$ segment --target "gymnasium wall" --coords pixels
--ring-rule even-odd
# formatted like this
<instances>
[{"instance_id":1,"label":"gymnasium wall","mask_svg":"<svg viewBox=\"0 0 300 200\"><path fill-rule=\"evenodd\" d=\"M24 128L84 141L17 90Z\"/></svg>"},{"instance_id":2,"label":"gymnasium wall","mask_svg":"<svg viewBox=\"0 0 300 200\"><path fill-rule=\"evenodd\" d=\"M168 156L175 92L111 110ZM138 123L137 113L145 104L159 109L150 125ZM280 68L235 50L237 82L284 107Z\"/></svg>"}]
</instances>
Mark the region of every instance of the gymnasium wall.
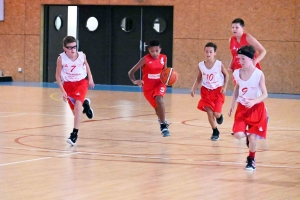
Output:
<instances>
[{"instance_id":1,"label":"gymnasium wall","mask_svg":"<svg viewBox=\"0 0 300 200\"><path fill-rule=\"evenodd\" d=\"M206 42L210 41L215 42L218 46L217 58L222 61L227 68L231 57L228 45L228 40L231 36L231 21L238 17L243 18L246 24L246 31L250 33L260 41L267 51L267 55L261 63L265 74L268 91L274 93L300 93L300 85L299 81L300 73L300 69L298 66L300 62L300 58L299 54L300 50L300 0L270 0L266 1L256 0L211 0L209 1L199 0L89 0L5 0L5 21L0 23L0 70L2 70L4 75L8 75L12 76L14 81L38 82L42 80L42 54L43 27L42 19L43 5L47 4L76 5L84 4L89 5L166 5L174 7L174 33L173 56L173 66L179 73L180 77L175 87L184 88L190 88L194 81L197 70L197 63L205 58L203 48ZM232 81L230 81L229 90L233 90ZM19 67L23 69L22 73L17 72Z\"/></svg>"}]
</instances>

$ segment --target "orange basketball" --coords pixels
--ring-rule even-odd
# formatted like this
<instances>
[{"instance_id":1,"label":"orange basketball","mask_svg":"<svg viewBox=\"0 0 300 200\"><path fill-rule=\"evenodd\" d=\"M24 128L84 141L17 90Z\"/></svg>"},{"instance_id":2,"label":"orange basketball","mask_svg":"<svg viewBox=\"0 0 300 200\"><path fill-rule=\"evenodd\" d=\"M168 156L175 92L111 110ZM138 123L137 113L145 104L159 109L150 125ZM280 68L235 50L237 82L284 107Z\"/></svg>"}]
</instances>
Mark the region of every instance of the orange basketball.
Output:
<instances>
[{"instance_id":1,"label":"orange basketball","mask_svg":"<svg viewBox=\"0 0 300 200\"><path fill-rule=\"evenodd\" d=\"M176 82L178 79L178 75L176 71L172 68L165 68L160 74L160 80L166 85L171 86L176 83Z\"/></svg>"}]
</instances>

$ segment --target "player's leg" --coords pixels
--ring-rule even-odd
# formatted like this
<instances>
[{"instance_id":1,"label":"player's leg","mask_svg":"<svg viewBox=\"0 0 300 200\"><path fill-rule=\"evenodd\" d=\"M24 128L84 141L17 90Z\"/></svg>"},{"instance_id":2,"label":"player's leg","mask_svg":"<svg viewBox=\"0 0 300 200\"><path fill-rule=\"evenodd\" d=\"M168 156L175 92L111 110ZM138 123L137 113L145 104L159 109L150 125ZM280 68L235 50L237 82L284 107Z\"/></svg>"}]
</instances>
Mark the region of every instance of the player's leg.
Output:
<instances>
[{"instance_id":1,"label":"player's leg","mask_svg":"<svg viewBox=\"0 0 300 200\"><path fill-rule=\"evenodd\" d=\"M161 122L160 125L161 132L164 138L165 137L166 137L170 136L170 133L168 127L169 126L166 121L165 118L165 108L163 100L163 97L158 95L156 97L155 95L156 107L156 111L157 115Z\"/></svg>"},{"instance_id":2,"label":"player's leg","mask_svg":"<svg viewBox=\"0 0 300 200\"><path fill-rule=\"evenodd\" d=\"M221 92L222 88L223 87L220 87L216 89L212 92L214 92L214 96L216 97L218 97L213 100L214 104L214 109L213 107L214 113L214 117L216 118L216 122L219 124L222 124L224 119L223 120L222 109L223 105L225 101L225 95Z\"/></svg>"},{"instance_id":3,"label":"player's leg","mask_svg":"<svg viewBox=\"0 0 300 200\"><path fill-rule=\"evenodd\" d=\"M74 117L74 127L72 133L71 133L69 138L68 138L67 142L72 145L75 145L76 142L78 137L78 133L80 125L82 118L82 102L80 100L76 100L74 106L74 110L72 110Z\"/></svg>"},{"instance_id":4,"label":"player's leg","mask_svg":"<svg viewBox=\"0 0 300 200\"><path fill-rule=\"evenodd\" d=\"M254 170L256 169L255 156L256 151L257 147L257 138L256 134L250 134L248 135L249 145L249 154L247 158L247 161L246 170Z\"/></svg>"},{"instance_id":5,"label":"player's leg","mask_svg":"<svg viewBox=\"0 0 300 200\"><path fill-rule=\"evenodd\" d=\"M211 138L211 140L216 141L219 139L219 133L220 135L218 128L217 130L217 125L215 119L213 110L209 107L205 107L206 113L207 111L208 120L210 124L213 131Z\"/></svg>"}]
</instances>

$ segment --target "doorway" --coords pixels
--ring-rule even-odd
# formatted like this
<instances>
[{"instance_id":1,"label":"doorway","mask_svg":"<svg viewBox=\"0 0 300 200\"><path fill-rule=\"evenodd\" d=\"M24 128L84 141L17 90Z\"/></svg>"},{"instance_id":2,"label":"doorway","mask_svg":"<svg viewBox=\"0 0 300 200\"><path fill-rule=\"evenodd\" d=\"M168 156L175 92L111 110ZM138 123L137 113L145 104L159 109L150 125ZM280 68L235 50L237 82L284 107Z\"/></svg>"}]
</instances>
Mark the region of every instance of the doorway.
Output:
<instances>
[{"instance_id":1,"label":"doorway","mask_svg":"<svg viewBox=\"0 0 300 200\"><path fill-rule=\"evenodd\" d=\"M78 50L85 53L93 75L94 81L97 84L124 85L132 85L126 73L138 62L140 58L147 54L147 43L152 39L156 39L160 41L162 48L162 53L167 55L168 59L168 67L172 67L173 31L173 7L169 6L77 6L77 28ZM52 19L48 18L49 22L47 26L49 34L47 33L48 41L59 43L58 52L54 52L49 49L45 49L48 62L44 62L44 69L48 70L45 81L50 82L53 80L51 76L55 79L55 75L50 70L49 64L54 64L49 61L54 57L51 53L55 55L55 63L58 55L62 50L61 43L63 38L67 33L62 36L56 33L55 26L51 25ZM64 7L62 6L45 6L49 8L48 16L51 11L57 9L49 9L53 7ZM141 71L135 74L137 79L141 79ZM62 14L56 12L50 16L57 16ZM56 34L50 33L51 28Z\"/></svg>"}]
</instances>

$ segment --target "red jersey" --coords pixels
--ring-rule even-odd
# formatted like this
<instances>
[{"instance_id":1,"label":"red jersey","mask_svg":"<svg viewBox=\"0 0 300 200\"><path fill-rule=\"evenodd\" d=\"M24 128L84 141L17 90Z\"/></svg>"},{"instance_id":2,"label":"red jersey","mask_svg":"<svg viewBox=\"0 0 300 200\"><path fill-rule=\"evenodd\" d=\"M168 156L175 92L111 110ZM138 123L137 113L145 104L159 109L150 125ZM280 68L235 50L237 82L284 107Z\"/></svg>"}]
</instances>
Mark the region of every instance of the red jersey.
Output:
<instances>
[{"instance_id":1,"label":"red jersey","mask_svg":"<svg viewBox=\"0 0 300 200\"><path fill-rule=\"evenodd\" d=\"M157 84L161 82L160 79L160 74L165 65L166 61L166 55L162 54L159 55L157 59L155 59L149 54L148 53L145 57L145 64L143 68L142 67L142 72L143 74L142 79L144 82L143 87L150 87Z\"/></svg>"},{"instance_id":2,"label":"red jersey","mask_svg":"<svg viewBox=\"0 0 300 200\"><path fill-rule=\"evenodd\" d=\"M231 37L230 42L230 50L233 58L232 61L232 69L233 71L237 69L241 68L241 64L240 66L238 55L237 52L239 48L245 45L249 45L249 44L246 38L247 34L245 33L244 32L241 38L239 43L236 37L234 36ZM259 62L258 64L257 62L256 67L259 69L261 69ZM253 57L255 58L258 56L256 55Z\"/></svg>"}]
</instances>

